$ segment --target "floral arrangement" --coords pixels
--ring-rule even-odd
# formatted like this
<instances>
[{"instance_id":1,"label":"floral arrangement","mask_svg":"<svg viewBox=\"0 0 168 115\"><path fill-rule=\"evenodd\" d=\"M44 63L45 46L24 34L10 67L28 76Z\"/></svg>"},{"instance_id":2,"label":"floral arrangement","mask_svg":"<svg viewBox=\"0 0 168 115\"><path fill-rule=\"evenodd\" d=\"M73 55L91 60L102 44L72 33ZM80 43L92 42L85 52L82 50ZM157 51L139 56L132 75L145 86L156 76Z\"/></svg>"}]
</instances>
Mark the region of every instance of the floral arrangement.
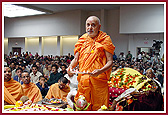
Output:
<instances>
[{"instance_id":1,"label":"floral arrangement","mask_svg":"<svg viewBox=\"0 0 168 115\"><path fill-rule=\"evenodd\" d=\"M50 107L45 105L33 104L30 106L26 106L28 105L24 106L16 107L16 106L12 108L6 109L4 110L7 111L68 111L65 109L63 109L55 107Z\"/></svg>"},{"instance_id":2,"label":"floral arrangement","mask_svg":"<svg viewBox=\"0 0 168 115\"><path fill-rule=\"evenodd\" d=\"M112 109L110 110L121 111L128 110L132 110L134 104L138 102L142 102L138 99L142 99L139 97L143 97L144 100L148 100L148 95L149 97L158 94L159 96L159 89L157 83L156 83L151 79L144 75L142 75L137 71L131 68L122 68L117 70L113 72L112 71L109 81L109 86L112 87L121 88L125 89L125 92L124 92L116 98L113 100ZM148 103L147 101L146 103Z\"/></svg>"},{"instance_id":3,"label":"floral arrangement","mask_svg":"<svg viewBox=\"0 0 168 115\"><path fill-rule=\"evenodd\" d=\"M109 86L111 87L122 88L127 89L132 88L136 88L137 90L141 90L140 89L144 91L150 90L154 88L154 89L157 87L151 84L150 84L149 80L150 81L152 80L146 77L146 76L141 74L137 71L131 68L122 68L120 69L119 69L114 72L112 72L109 80Z\"/></svg>"},{"instance_id":4,"label":"floral arrangement","mask_svg":"<svg viewBox=\"0 0 168 115\"><path fill-rule=\"evenodd\" d=\"M78 112L79 111L83 111L87 110L90 104L91 103L88 103L83 95L80 95L79 98L75 104L74 102L74 105Z\"/></svg>"}]
</instances>

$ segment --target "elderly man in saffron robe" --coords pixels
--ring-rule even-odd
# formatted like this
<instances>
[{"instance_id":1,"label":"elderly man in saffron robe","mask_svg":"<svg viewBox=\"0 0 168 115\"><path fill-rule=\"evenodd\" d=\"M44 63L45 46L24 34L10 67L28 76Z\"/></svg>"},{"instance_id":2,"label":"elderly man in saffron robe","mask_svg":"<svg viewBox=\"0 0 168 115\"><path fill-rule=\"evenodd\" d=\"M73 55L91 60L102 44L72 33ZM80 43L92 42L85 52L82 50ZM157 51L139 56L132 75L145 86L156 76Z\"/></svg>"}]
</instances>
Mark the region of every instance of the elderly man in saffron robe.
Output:
<instances>
[{"instance_id":1,"label":"elderly man in saffron robe","mask_svg":"<svg viewBox=\"0 0 168 115\"><path fill-rule=\"evenodd\" d=\"M86 33L80 37L78 41L75 45L74 53L75 57L71 62L71 63L67 70L69 72L75 67L79 64L79 71L82 72L87 72L90 74L78 74L78 88L77 93L75 97L76 102L80 95L82 95L86 98L87 102L91 103L89 108L88 109L88 110L92 110L94 111L99 109L102 105L106 105L108 108L109 102L108 84L107 82L109 79L111 71L111 69L113 61L113 55L115 48L115 47L112 42L110 36L108 35L104 32L100 30L101 25L100 22L99 18L95 16L90 16L86 21Z\"/></svg>"},{"instance_id":2,"label":"elderly man in saffron robe","mask_svg":"<svg viewBox=\"0 0 168 115\"><path fill-rule=\"evenodd\" d=\"M10 68L8 67L4 67L4 100L5 104L10 104L14 105L16 102L16 101L20 100L20 99L24 94L23 90L20 83L14 80L12 79L14 78L11 78L12 73Z\"/></svg>"}]
</instances>

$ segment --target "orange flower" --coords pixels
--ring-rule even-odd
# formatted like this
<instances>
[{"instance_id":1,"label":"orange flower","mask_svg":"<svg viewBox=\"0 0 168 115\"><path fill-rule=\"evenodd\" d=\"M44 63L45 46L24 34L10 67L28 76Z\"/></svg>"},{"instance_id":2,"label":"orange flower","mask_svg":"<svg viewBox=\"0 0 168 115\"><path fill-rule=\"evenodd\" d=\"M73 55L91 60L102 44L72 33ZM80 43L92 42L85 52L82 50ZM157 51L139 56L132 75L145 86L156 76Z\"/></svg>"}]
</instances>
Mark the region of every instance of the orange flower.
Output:
<instances>
[{"instance_id":1,"label":"orange flower","mask_svg":"<svg viewBox=\"0 0 168 115\"><path fill-rule=\"evenodd\" d=\"M127 86L131 85L129 84L131 83L127 83Z\"/></svg>"},{"instance_id":2,"label":"orange flower","mask_svg":"<svg viewBox=\"0 0 168 115\"><path fill-rule=\"evenodd\" d=\"M128 82L128 79L124 81L125 83Z\"/></svg>"},{"instance_id":3,"label":"orange flower","mask_svg":"<svg viewBox=\"0 0 168 115\"><path fill-rule=\"evenodd\" d=\"M111 81L114 81L116 79L113 77L112 76Z\"/></svg>"},{"instance_id":4,"label":"orange flower","mask_svg":"<svg viewBox=\"0 0 168 115\"><path fill-rule=\"evenodd\" d=\"M128 99L127 102L129 104L130 104L134 101L132 99Z\"/></svg>"},{"instance_id":5,"label":"orange flower","mask_svg":"<svg viewBox=\"0 0 168 115\"><path fill-rule=\"evenodd\" d=\"M130 88L128 86L124 85L122 85L122 88L126 89Z\"/></svg>"},{"instance_id":6,"label":"orange flower","mask_svg":"<svg viewBox=\"0 0 168 115\"><path fill-rule=\"evenodd\" d=\"M123 110L123 106L119 105L119 103L117 103L116 106L116 110L114 111L122 111Z\"/></svg>"},{"instance_id":7,"label":"orange flower","mask_svg":"<svg viewBox=\"0 0 168 115\"><path fill-rule=\"evenodd\" d=\"M119 79L120 77L121 76L116 76L116 79Z\"/></svg>"},{"instance_id":8,"label":"orange flower","mask_svg":"<svg viewBox=\"0 0 168 115\"><path fill-rule=\"evenodd\" d=\"M152 88L151 84L150 86L149 84L148 88Z\"/></svg>"}]
</instances>

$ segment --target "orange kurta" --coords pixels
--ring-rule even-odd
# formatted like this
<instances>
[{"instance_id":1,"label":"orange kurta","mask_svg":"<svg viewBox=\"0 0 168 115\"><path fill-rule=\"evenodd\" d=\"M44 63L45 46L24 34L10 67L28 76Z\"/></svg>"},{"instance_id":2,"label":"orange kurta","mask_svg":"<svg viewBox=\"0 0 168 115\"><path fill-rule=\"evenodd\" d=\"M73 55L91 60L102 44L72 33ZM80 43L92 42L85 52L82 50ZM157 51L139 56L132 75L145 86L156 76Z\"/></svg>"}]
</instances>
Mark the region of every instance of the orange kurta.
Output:
<instances>
[{"instance_id":1,"label":"orange kurta","mask_svg":"<svg viewBox=\"0 0 168 115\"><path fill-rule=\"evenodd\" d=\"M66 102L67 102L67 99L66 98L69 92L70 92L70 88L67 84L65 87L66 88L60 89L58 85L60 83L56 83L52 85L51 85L49 90L46 96L44 97L49 99L53 98L60 99Z\"/></svg>"},{"instance_id":2,"label":"orange kurta","mask_svg":"<svg viewBox=\"0 0 168 115\"><path fill-rule=\"evenodd\" d=\"M4 99L7 103L11 104L15 104L16 102L16 101L20 100L20 99L24 94L23 90L20 83L14 80L13 79L12 77L11 80L7 82L4 82Z\"/></svg>"},{"instance_id":3,"label":"orange kurta","mask_svg":"<svg viewBox=\"0 0 168 115\"><path fill-rule=\"evenodd\" d=\"M99 33L95 41L91 38L89 37L87 33L80 37L80 38L76 44L75 45L74 54L77 52L79 52L79 71L86 71L91 72L95 70L96 69L100 69L106 65L107 61L105 53L105 50L110 53L113 54L115 49L115 47L112 42L110 36L109 36L105 33L101 31L99 31ZM109 96L108 89L108 85L107 81L108 81L110 77L111 69L109 69L109 70L101 74L96 77L92 77L88 75L84 74L84 75L79 74L78 77L78 89L77 93L75 97L75 101L77 101L78 97L81 95L85 96L86 100L90 103L91 103L90 110L98 110L102 105L106 105L108 108Z\"/></svg>"},{"instance_id":4,"label":"orange kurta","mask_svg":"<svg viewBox=\"0 0 168 115\"><path fill-rule=\"evenodd\" d=\"M38 101L42 100L42 96L40 90L36 85L37 84L35 84L31 82L28 84L24 84L22 85L24 92L25 96L29 96L28 97L33 103L35 102L39 102Z\"/></svg>"}]
</instances>

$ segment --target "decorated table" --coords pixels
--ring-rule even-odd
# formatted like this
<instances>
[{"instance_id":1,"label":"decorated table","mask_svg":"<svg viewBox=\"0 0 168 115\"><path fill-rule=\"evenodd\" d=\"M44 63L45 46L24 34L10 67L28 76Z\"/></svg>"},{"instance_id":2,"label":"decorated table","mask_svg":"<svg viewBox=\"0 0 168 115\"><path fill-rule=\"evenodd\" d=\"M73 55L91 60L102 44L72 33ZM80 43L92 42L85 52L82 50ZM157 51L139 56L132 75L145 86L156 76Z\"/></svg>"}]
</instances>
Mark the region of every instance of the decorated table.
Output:
<instances>
[{"instance_id":1,"label":"decorated table","mask_svg":"<svg viewBox=\"0 0 168 115\"><path fill-rule=\"evenodd\" d=\"M147 78L147 76L141 74L137 71L131 68L121 68L111 73L111 76L109 82L109 89L110 97L109 101L111 105L111 106L110 110L121 111L158 111L163 110L163 97L161 93L161 89L157 83L154 80Z\"/></svg>"},{"instance_id":2,"label":"decorated table","mask_svg":"<svg viewBox=\"0 0 168 115\"><path fill-rule=\"evenodd\" d=\"M52 98L53 99L44 99L40 101L35 103L31 103L31 101L29 100L23 103L23 101L19 100L21 101L17 101L15 105L5 105L4 108L5 111L70 111L73 109L65 109L65 106L63 106L67 104L60 99L56 99Z\"/></svg>"}]
</instances>

